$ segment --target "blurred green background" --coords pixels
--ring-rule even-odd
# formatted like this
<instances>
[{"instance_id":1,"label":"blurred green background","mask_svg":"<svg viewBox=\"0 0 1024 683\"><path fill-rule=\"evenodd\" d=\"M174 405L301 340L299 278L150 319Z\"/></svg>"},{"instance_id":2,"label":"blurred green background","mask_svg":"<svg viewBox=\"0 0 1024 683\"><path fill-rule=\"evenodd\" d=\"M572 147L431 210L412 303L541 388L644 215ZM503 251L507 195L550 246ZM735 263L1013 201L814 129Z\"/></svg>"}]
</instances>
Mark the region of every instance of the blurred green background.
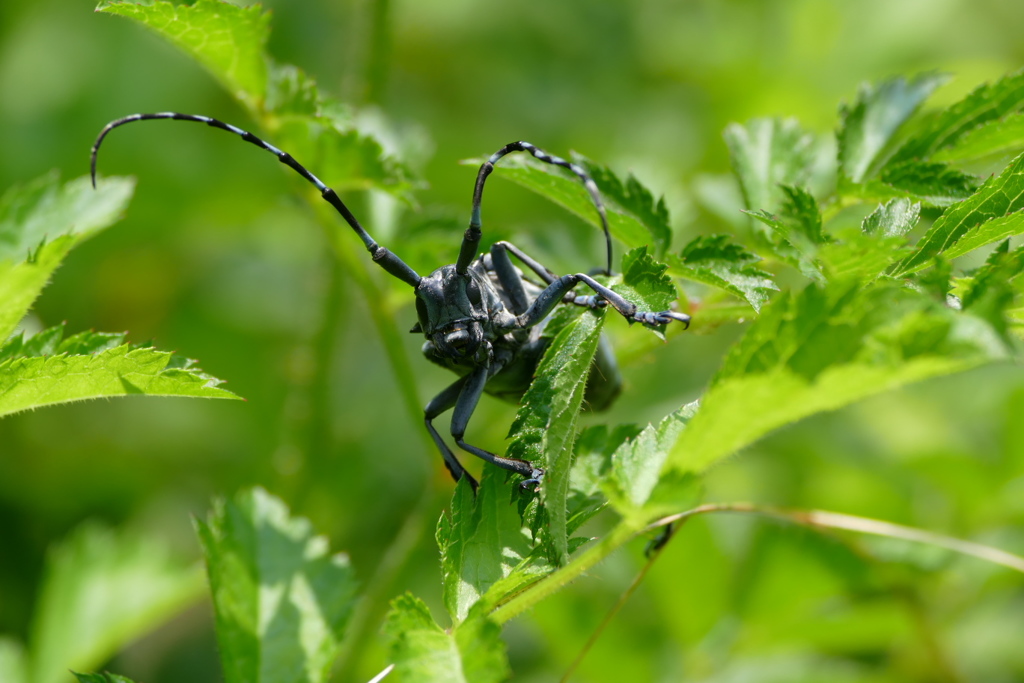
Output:
<instances>
[{"instance_id":1,"label":"blurred green background","mask_svg":"<svg viewBox=\"0 0 1024 683\"><path fill-rule=\"evenodd\" d=\"M368 582L400 529L420 532L412 554L382 597L410 590L439 606L440 584L432 527L452 489L438 457L406 411L358 290L333 259L320 232L277 163L222 133L184 124L155 122L119 131L104 148L103 173L137 175L140 187L125 220L71 254L35 308L39 324L116 331L195 358L248 403L133 398L50 408L0 421L0 633L26 637L47 547L87 518L132 527L171 541L185 557L198 557L189 515L205 515L211 498L256 483L281 496L352 557L358 574ZM402 223L466 221L475 170L458 161L488 154L510 140L526 139L556 154L576 150L621 172L631 171L669 202L678 246L695 233L743 231L720 130L755 116L792 116L824 136L835 127L837 106L865 80L937 69L957 76L932 101L943 104L1024 63L1024 4L1011 0L787 0L580 0L498 3L481 0L268 0L274 15L270 53L311 73L323 89L388 120L402 140L415 140L425 186L417 195L422 209L387 218L366 199L352 198L374 233L423 273L456 258L461 226L403 250ZM582 665L574 681L1024 681L1024 592L1018 578L975 562L894 545L891 564L859 564L820 536L746 519L695 520L679 535ZM821 508L885 519L1024 551L1024 371L1003 366L922 385L788 428L711 473L707 498ZM0 187L59 168L66 179L86 173L89 147L103 123L129 113L170 110L211 115L245 127L253 124L205 72L160 39L123 19L93 14L91 0L0 2ZM640 542L506 630L516 680L547 681L561 674L643 562ZM650 352L628 354L625 397L603 420L647 422L696 397L739 328L682 336ZM509 183L494 182L485 205L486 239L510 237L556 270L584 270L601 261L597 235L571 216ZM208 605L203 604L128 649L109 668L142 681L220 681ZM470 426L470 441L499 449L515 408L486 398ZM386 650L371 636L340 680L366 680L386 663ZM419 358L420 337L407 337L423 404L451 378ZM415 319L405 287L385 290L400 301L399 326L409 328ZM635 332L616 328L613 335L627 346Z\"/></svg>"}]
</instances>

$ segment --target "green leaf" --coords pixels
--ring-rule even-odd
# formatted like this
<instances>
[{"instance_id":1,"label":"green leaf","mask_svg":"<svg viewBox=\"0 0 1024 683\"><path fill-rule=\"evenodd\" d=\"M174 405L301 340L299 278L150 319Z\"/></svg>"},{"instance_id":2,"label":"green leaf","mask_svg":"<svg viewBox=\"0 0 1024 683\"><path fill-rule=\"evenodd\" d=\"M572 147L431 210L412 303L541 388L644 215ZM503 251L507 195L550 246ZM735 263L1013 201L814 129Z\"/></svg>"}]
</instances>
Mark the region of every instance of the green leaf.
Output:
<instances>
[{"instance_id":1,"label":"green leaf","mask_svg":"<svg viewBox=\"0 0 1024 683\"><path fill-rule=\"evenodd\" d=\"M932 206L947 206L970 197L978 188L979 180L974 176L963 173L943 163L910 160L894 164L889 164L882 171L881 182L924 202Z\"/></svg>"},{"instance_id":2,"label":"green leaf","mask_svg":"<svg viewBox=\"0 0 1024 683\"><path fill-rule=\"evenodd\" d=\"M1007 215L991 219L970 228L950 247L941 253L945 259L953 259L979 248L1010 237L1024 233L1024 211L1019 211Z\"/></svg>"},{"instance_id":3,"label":"green leaf","mask_svg":"<svg viewBox=\"0 0 1024 683\"><path fill-rule=\"evenodd\" d=\"M632 517L645 508L659 481L659 476L667 456L696 410L696 404L690 404L665 417L656 428L650 424L637 436L621 444L613 454L610 476L605 480L603 488L612 506L624 517ZM645 510L647 517L651 516L652 510Z\"/></svg>"},{"instance_id":4,"label":"green leaf","mask_svg":"<svg viewBox=\"0 0 1024 683\"><path fill-rule=\"evenodd\" d=\"M821 248L818 254L826 274L830 280L852 279L866 284L880 275L893 263L904 256L909 249L905 236L919 221L921 203L912 203L908 198L897 198L880 205L862 221L860 229L852 228L837 232L835 241Z\"/></svg>"},{"instance_id":5,"label":"green leaf","mask_svg":"<svg viewBox=\"0 0 1024 683\"><path fill-rule=\"evenodd\" d=\"M642 246L623 254L622 263L622 283L612 286L613 290L644 311L667 311L677 300L678 292L670 277L666 273L669 266L656 262L647 252L647 246ZM665 325L653 326L643 324L662 338Z\"/></svg>"},{"instance_id":6,"label":"green leaf","mask_svg":"<svg viewBox=\"0 0 1024 683\"><path fill-rule=\"evenodd\" d=\"M1006 356L1008 350L994 329L979 317L953 311L924 294L883 282L867 289L856 281L831 284L824 289L812 284L799 294L779 296L768 305L737 345L732 348L693 417L671 451L666 468L675 474L699 473L775 429L818 412L834 410L869 396L923 379L962 371Z\"/></svg>"},{"instance_id":7,"label":"green leaf","mask_svg":"<svg viewBox=\"0 0 1024 683\"><path fill-rule=\"evenodd\" d=\"M901 76L874 84L863 84L853 105L843 105L840 109L841 122L838 134L838 156L841 173L849 181L860 183L876 175L889 156L894 136L933 91L947 80L946 76L935 74L923 74L909 80Z\"/></svg>"},{"instance_id":8,"label":"green leaf","mask_svg":"<svg viewBox=\"0 0 1024 683\"><path fill-rule=\"evenodd\" d=\"M914 159L929 159L937 152L962 142L968 142L965 138L977 134L982 124L989 124L1019 109L1024 103L1024 70L1003 77L994 83L981 85L964 98L933 117L902 145L893 158L894 163ZM994 133L994 128L983 135L990 136ZM980 156L976 150L967 154ZM950 158L965 158L954 156Z\"/></svg>"},{"instance_id":9,"label":"green leaf","mask_svg":"<svg viewBox=\"0 0 1024 683\"><path fill-rule=\"evenodd\" d=\"M866 284L883 274L893 263L909 251L906 238L900 235L884 235L884 230L901 230L907 224L898 217L895 223L890 223L883 227L879 224L870 228L878 232L869 233L855 227L837 232L834 241L821 247L817 255L828 280L852 280ZM877 221L890 220L892 216L881 218L874 213L864 220L873 224Z\"/></svg>"},{"instance_id":10,"label":"green leaf","mask_svg":"<svg viewBox=\"0 0 1024 683\"><path fill-rule=\"evenodd\" d=\"M1024 246L1010 252L1008 239L994 250L983 266L973 273L967 281L961 284L961 302L963 308L988 320L996 329L1005 334L1007 325L1006 314L1007 307L1012 304L1015 294L1011 281L1024 271Z\"/></svg>"},{"instance_id":11,"label":"green leaf","mask_svg":"<svg viewBox=\"0 0 1024 683\"><path fill-rule=\"evenodd\" d=\"M392 640L392 659L395 666L394 672L397 683L497 683L506 679L510 673L503 643L500 638L501 628L481 610L475 610L450 633L445 632L433 619L426 604L408 593L393 600L383 630Z\"/></svg>"},{"instance_id":12,"label":"green leaf","mask_svg":"<svg viewBox=\"0 0 1024 683\"><path fill-rule=\"evenodd\" d=\"M737 244L730 244L728 235L709 235L697 237L685 246L680 255L669 259L670 273L675 276L716 287L744 299L756 312L767 301L772 291L778 291L778 287L771 278L771 274L754 266L762 259Z\"/></svg>"},{"instance_id":13,"label":"green leaf","mask_svg":"<svg viewBox=\"0 0 1024 683\"><path fill-rule=\"evenodd\" d=\"M99 333L92 331L83 332L64 339L65 324L62 324L43 330L27 338L23 334L12 337L6 344L0 347L0 362L15 358L61 354L78 355L93 354L112 349L124 343L125 333Z\"/></svg>"},{"instance_id":14,"label":"green leaf","mask_svg":"<svg viewBox=\"0 0 1024 683\"><path fill-rule=\"evenodd\" d=\"M1024 153L1012 161L1000 175L989 179L976 193L969 198L948 208L933 224L916 246L915 252L896 265L892 273L895 278L924 268L935 257L951 247L970 230L994 218L1001 218L1024 208Z\"/></svg>"},{"instance_id":15,"label":"green leaf","mask_svg":"<svg viewBox=\"0 0 1024 683\"><path fill-rule=\"evenodd\" d=\"M31 306L65 256L75 245L117 221L125 209L134 189L134 180L122 178L108 178L100 181L97 190L93 190L86 176L61 185L56 174L52 173L28 183L10 188L0 199L0 342L5 341Z\"/></svg>"},{"instance_id":16,"label":"green leaf","mask_svg":"<svg viewBox=\"0 0 1024 683\"><path fill-rule=\"evenodd\" d=\"M315 536L308 519L290 517L285 504L258 488L240 493L231 501L217 501L207 522L196 521L197 531L204 550L215 611L217 635L226 683L316 683L326 681L355 599L355 580L346 555L330 553L326 537Z\"/></svg>"},{"instance_id":17,"label":"green leaf","mask_svg":"<svg viewBox=\"0 0 1024 683\"><path fill-rule=\"evenodd\" d=\"M23 645L12 638L6 637L0 637L0 681L7 683L29 683L28 674L28 665L27 656Z\"/></svg>"},{"instance_id":18,"label":"green leaf","mask_svg":"<svg viewBox=\"0 0 1024 683\"><path fill-rule=\"evenodd\" d=\"M315 117L321 115L321 102L317 86L314 80L299 68L287 63L286 65L272 65L269 74L269 84L265 109L276 117L302 116L307 117Z\"/></svg>"},{"instance_id":19,"label":"green leaf","mask_svg":"<svg viewBox=\"0 0 1024 683\"><path fill-rule=\"evenodd\" d=\"M585 312L567 324L552 341L539 364L535 378L523 399L509 433L513 440L507 451L507 457L544 463L545 475L541 491L549 522L550 539L554 560L561 564L567 560L569 550L567 509L573 444L576 432L576 424L592 362L598 347L605 310Z\"/></svg>"},{"instance_id":20,"label":"green leaf","mask_svg":"<svg viewBox=\"0 0 1024 683\"><path fill-rule=\"evenodd\" d=\"M100 665L124 646L196 601L203 594L204 584L199 566L189 567L173 558L167 546L149 534L117 532L93 523L85 523L48 553L44 578L30 633L30 682L35 683L60 683L66 680L68 668L89 669Z\"/></svg>"},{"instance_id":21,"label":"green leaf","mask_svg":"<svg viewBox=\"0 0 1024 683\"><path fill-rule=\"evenodd\" d=\"M606 207L611 234L630 248L653 244L659 252L667 246L671 235L668 213L662 199L655 201L650 192L631 176L624 183L608 169L592 163L575 154L572 159L585 168L594 178ZM577 177L562 169L524 155L506 157L497 167L496 173L554 202L592 225L600 227L600 219L591 197ZM481 164L482 159L464 161L468 164Z\"/></svg>"},{"instance_id":22,"label":"green leaf","mask_svg":"<svg viewBox=\"0 0 1024 683\"><path fill-rule=\"evenodd\" d=\"M746 211L746 213L761 223L769 227L771 231L767 237L772 249L781 260L796 268L808 278L820 282L824 281L817 258L819 244L808 237L807 225L800 225L793 217L783 214L772 214L761 210L756 211ZM818 234L823 240L824 235Z\"/></svg>"},{"instance_id":23,"label":"green leaf","mask_svg":"<svg viewBox=\"0 0 1024 683\"><path fill-rule=\"evenodd\" d=\"M129 18L154 31L188 54L206 68L229 93L252 111L260 111L267 92L268 71L264 50L269 34L270 15L259 5L243 7L215 0L197 0L193 5L176 5L169 2L155 2L149 5L110 1L102 3L96 10Z\"/></svg>"},{"instance_id":24,"label":"green leaf","mask_svg":"<svg viewBox=\"0 0 1024 683\"><path fill-rule=\"evenodd\" d=\"M915 227L920 217L921 204L905 198L895 198L879 206L862 221L861 228L865 234L887 237L902 237Z\"/></svg>"},{"instance_id":25,"label":"green leaf","mask_svg":"<svg viewBox=\"0 0 1024 683\"><path fill-rule=\"evenodd\" d=\"M457 624L466 618L471 608L483 597L488 609L496 605L499 600L551 570L549 565L540 566L526 561L533 548L523 529L523 523L516 503L517 487L509 481L504 471L486 464L476 495L465 478L457 484L449 514L443 514L438 523L436 538L441 553L444 601L453 622Z\"/></svg>"},{"instance_id":26,"label":"green leaf","mask_svg":"<svg viewBox=\"0 0 1024 683\"><path fill-rule=\"evenodd\" d=\"M85 344L104 349L95 353L79 355L58 351L57 355L28 357L14 354L12 345L23 344L19 338L0 350L0 388L0 416L47 405L102 397L136 395L182 396L239 399L236 395L218 387L221 381L194 367L194 361L167 352L125 344L108 349L110 339L89 333L68 339L68 349Z\"/></svg>"},{"instance_id":27,"label":"green leaf","mask_svg":"<svg viewBox=\"0 0 1024 683\"><path fill-rule=\"evenodd\" d=\"M78 679L80 683L134 683L126 677L108 673L84 673L72 672Z\"/></svg>"},{"instance_id":28,"label":"green leaf","mask_svg":"<svg viewBox=\"0 0 1024 683\"><path fill-rule=\"evenodd\" d=\"M614 212L620 212L632 216L642 223L650 234L655 254L664 254L670 245L672 234L669 213L663 198L655 199L653 194L631 173L626 177L625 183L607 167L599 165L580 155L574 153L571 158L592 177L601 192L602 199L609 203ZM631 249L648 244L644 242L639 244L627 244Z\"/></svg>"},{"instance_id":29,"label":"green leaf","mask_svg":"<svg viewBox=\"0 0 1024 683\"><path fill-rule=\"evenodd\" d=\"M276 135L276 140L307 168L313 169L324 182L339 192L377 189L385 191L411 203L412 199L411 191L416 186L415 175L407 166L388 154L376 138L353 128L351 122L340 114L311 117L291 117L284 120Z\"/></svg>"},{"instance_id":30,"label":"green leaf","mask_svg":"<svg viewBox=\"0 0 1024 683\"><path fill-rule=\"evenodd\" d=\"M781 185L802 185L809 178L814 149L814 138L802 130L795 119L754 119L743 125L733 123L726 128L724 134L729 151L733 170L740 185L746 208L774 213L781 208L786 198Z\"/></svg>"},{"instance_id":31,"label":"green leaf","mask_svg":"<svg viewBox=\"0 0 1024 683\"><path fill-rule=\"evenodd\" d=\"M963 134L951 146L941 149L932 156L932 160L941 162L956 161L972 161L1008 152L1017 153L1024 147L1024 114L1017 113L1010 115L1003 119L991 120Z\"/></svg>"},{"instance_id":32,"label":"green leaf","mask_svg":"<svg viewBox=\"0 0 1024 683\"><path fill-rule=\"evenodd\" d=\"M807 190L802 187L783 185L779 188L783 191L783 203L780 213L788 219L790 238L791 242L794 233L798 234L801 239L812 244L821 244L827 241L822 231L822 215L816 200Z\"/></svg>"}]
</instances>

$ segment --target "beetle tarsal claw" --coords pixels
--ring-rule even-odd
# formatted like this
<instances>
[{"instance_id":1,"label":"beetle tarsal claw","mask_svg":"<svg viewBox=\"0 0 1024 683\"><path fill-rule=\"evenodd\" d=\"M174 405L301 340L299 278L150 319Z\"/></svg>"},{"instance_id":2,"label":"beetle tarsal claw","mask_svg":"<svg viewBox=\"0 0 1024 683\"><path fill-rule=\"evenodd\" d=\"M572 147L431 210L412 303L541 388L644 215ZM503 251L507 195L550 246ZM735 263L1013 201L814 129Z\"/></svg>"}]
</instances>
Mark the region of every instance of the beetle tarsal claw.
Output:
<instances>
[{"instance_id":1,"label":"beetle tarsal claw","mask_svg":"<svg viewBox=\"0 0 1024 683\"><path fill-rule=\"evenodd\" d=\"M536 485L539 489L545 472L544 468L532 468L530 477L520 483L520 487L524 489L528 488L531 485Z\"/></svg>"}]
</instances>

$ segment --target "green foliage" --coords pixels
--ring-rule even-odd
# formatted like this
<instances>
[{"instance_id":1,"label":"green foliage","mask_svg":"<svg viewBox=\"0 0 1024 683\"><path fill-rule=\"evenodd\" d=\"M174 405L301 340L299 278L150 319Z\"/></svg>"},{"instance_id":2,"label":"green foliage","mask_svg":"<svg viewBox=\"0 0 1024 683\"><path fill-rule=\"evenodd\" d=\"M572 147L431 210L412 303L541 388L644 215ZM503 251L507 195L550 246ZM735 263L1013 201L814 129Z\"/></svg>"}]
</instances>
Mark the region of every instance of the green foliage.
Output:
<instances>
[{"instance_id":1,"label":"green foliage","mask_svg":"<svg viewBox=\"0 0 1024 683\"><path fill-rule=\"evenodd\" d=\"M80 683L134 683L126 677L108 673L96 674L86 674L74 672Z\"/></svg>"},{"instance_id":2,"label":"green foliage","mask_svg":"<svg viewBox=\"0 0 1024 683\"><path fill-rule=\"evenodd\" d=\"M668 213L663 200L655 200L653 194L631 175L624 181L607 169L592 163L577 154L571 159L592 175L606 205L611 234L632 249L651 243L660 254L668 247L671 236ZM504 177L543 196L597 227L601 224L591 198L576 176L565 170L526 156L513 156L501 162L495 171L497 175ZM465 162L476 166L483 162L482 158Z\"/></svg>"},{"instance_id":3,"label":"green foliage","mask_svg":"<svg viewBox=\"0 0 1024 683\"><path fill-rule=\"evenodd\" d=\"M223 382L194 367L195 361L149 347L123 343L124 334L84 332L62 340L63 326L57 326L26 339L22 336L14 337L0 349L0 416L47 405L103 397L137 395L202 397L209 398L240 398L217 386Z\"/></svg>"},{"instance_id":4,"label":"green foliage","mask_svg":"<svg viewBox=\"0 0 1024 683\"><path fill-rule=\"evenodd\" d=\"M572 310L556 314L544 332L552 340L511 427L508 455L536 463L546 471L539 491L525 491L505 473L485 466L478 492L462 481L437 525L442 601L453 627L443 629L423 601L407 593L393 601L385 623L395 679L410 681L500 681L511 674L500 625L553 596L653 525L694 512L715 467L787 425L926 379L947 376L1020 355L1024 252L1005 241L1021 233L1021 162L1022 130L1023 81L1019 72L977 89L949 107L921 114L925 102L946 78L928 74L862 86L854 102L841 108L833 159L822 156L829 143L792 119L757 119L725 129L738 195L755 229L752 235L697 234L678 254L670 252L671 235L686 228L638 178L573 157L591 173L608 204L612 234L628 247L612 288L648 311L678 307L694 315L695 330L724 322L744 324L698 399L649 391L663 418L645 426L597 424L579 432L586 386L609 312ZM658 588L690 593L692 608L681 617L655 597L643 608L674 627L693 680L893 680L883 661L910 662L929 658L940 640L928 631L922 653L898 650L926 621L916 591L936 570L906 553L887 556L813 533L797 539L768 528L719 542L693 521L682 532L687 558ZM282 503L257 488L216 504L210 518L196 524L206 559L225 681L326 681L348 629L374 630L372 607L359 613L352 567ZM60 187L51 179L12 192L0 210L0 413L80 398L135 393L230 396L187 360L124 342L124 335L87 332L64 338L63 326L8 338L71 245L114 220L132 192L129 181L108 178L94 194L79 181ZM193 5L106 3L99 10L130 18L164 37L210 72L267 135L340 191L383 190L411 205L417 181L408 140L325 95L303 71L268 59L269 16L260 9L199 0ZM71 666L90 669L195 595L195 573L169 571L156 550L116 543L68 554L44 585L39 618L27 645L0 639L0 677L19 683L49 683ZM393 320L406 292L388 291L334 215L327 236L363 296L355 337L372 318L416 424L423 419ZM597 213L577 177L529 158L513 157L496 171L597 226ZM946 477L988 493L1019 472L945 471L917 454L881 472L905 488L882 492L899 501L905 490L926 486L943 511L956 510L935 481ZM315 510L337 505L329 476L359 477L364 473L310 446L303 480L288 480L296 498ZM291 385L288 409L329 425L335 416ZM435 252L433 239L405 227L401 254ZM391 413L370 423L375 454L386 459ZM329 357L340 323L327 312L314 352ZM384 524L354 503L354 527L373 536ZM328 303L348 306L357 297L334 282ZM958 674L924 668L913 680L951 680ZM272 465L285 472L296 446L288 441ZM109 674L76 674L81 682L111 683L126 680ZM1005 435L1012 458L1023 438L1011 424ZM362 597L379 601L391 586L385 579ZM559 625L579 628L592 614L581 610ZM367 498L392 499L367 477ZM332 380L322 364L307 373L325 384ZM347 414L338 431L356 431L359 420ZM615 658L636 656L628 646L615 643ZM608 327L616 341L642 336ZM679 304L675 279L684 280L686 300ZM353 361L374 368L370 350ZM651 651L647 663L667 660L665 652ZM781 642L786 657L765 656Z\"/></svg>"},{"instance_id":5,"label":"green foliage","mask_svg":"<svg viewBox=\"0 0 1024 683\"><path fill-rule=\"evenodd\" d=\"M267 65L263 50L269 35L270 15L259 6L241 7L213 0L199 0L193 5L176 5L170 2L158 2L148 5L116 1L103 2L96 10L129 18L140 23L170 41L201 64L235 97L250 107L259 108L262 104L267 92Z\"/></svg>"},{"instance_id":6,"label":"green foliage","mask_svg":"<svg viewBox=\"0 0 1024 683\"><path fill-rule=\"evenodd\" d=\"M893 152L893 142L901 128L934 90L947 80L945 76L933 74L924 74L908 80L902 77L893 78L877 84L867 84L862 86L854 103L840 109L840 127L837 134L838 148L838 163L842 179L851 183L861 183L874 177Z\"/></svg>"},{"instance_id":7,"label":"green foliage","mask_svg":"<svg viewBox=\"0 0 1024 683\"><path fill-rule=\"evenodd\" d=\"M745 206L750 209L772 212L780 208L784 200L783 186L798 186L808 181L814 148L813 137L802 130L795 119L755 119L744 125L730 123L725 132L725 139L728 146L733 169L742 191Z\"/></svg>"},{"instance_id":8,"label":"green foliage","mask_svg":"<svg viewBox=\"0 0 1024 683\"><path fill-rule=\"evenodd\" d=\"M437 626L425 604L420 600L408 594L394 599L384 627L385 632L392 640L392 654L397 680L407 683L493 683L507 679L509 671L503 645L500 639L500 627L478 610L456 626L450 633Z\"/></svg>"},{"instance_id":9,"label":"green foliage","mask_svg":"<svg viewBox=\"0 0 1024 683\"><path fill-rule=\"evenodd\" d=\"M61 186L55 174L49 174L29 183L8 189L0 199L0 340L6 340L27 312L63 259L74 246L118 220L132 195L134 182L129 179L107 178L94 192L85 176Z\"/></svg>"},{"instance_id":10,"label":"green foliage","mask_svg":"<svg viewBox=\"0 0 1024 683\"><path fill-rule=\"evenodd\" d=\"M507 452L508 457L543 463L545 474L542 498L547 517L554 561L560 563L568 561L569 532L566 502L569 495L572 447L575 436L577 416L582 405L586 383L599 342L605 311L585 312L567 324L552 341L536 371L537 377L524 397L510 430L513 441Z\"/></svg>"},{"instance_id":11,"label":"green foliage","mask_svg":"<svg viewBox=\"0 0 1024 683\"><path fill-rule=\"evenodd\" d=\"M106 179L94 190L84 176L62 186L52 173L24 186L12 188L0 199L0 302L0 339L8 339L0 348L0 416L58 403L103 397L137 394L230 398L238 398L217 386L222 382L194 367L194 361L145 346L124 344L125 334L85 332L64 339L63 324L31 335L10 336L70 249L117 220L130 198L135 183L126 179Z\"/></svg>"},{"instance_id":12,"label":"green foliage","mask_svg":"<svg viewBox=\"0 0 1024 683\"><path fill-rule=\"evenodd\" d=\"M219 501L207 521L195 523L206 557L225 679L230 683L316 683L326 681L355 599L355 581L346 555L330 555L326 538L314 536L309 521L290 517L285 505L259 488L239 494L232 501Z\"/></svg>"},{"instance_id":13,"label":"green foliage","mask_svg":"<svg viewBox=\"0 0 1024 683\"><path fill-rule=\"evenodd\" d=\"M149 538L137 532L117 532L95 523L85 523L77 528L62 542L50 549L27 646L12 639L0 639L0 675L6 683L59 683L67 680L67 668L89 668L101 664L130 642L195 602L203 592L202 576L198 566L189 567L174 557L163 540Z\"/></svg>"},{"instance_id":14,"label":"green foliage","mask_svg":"<svg viewBox=\"0 0 1024 683\"><path fill-rule=\"evenodd\" d=\"M458 483L449 513L442 515L438 523L436 538L441 554L445 605L454 622L458 623L465 619L473 606L479 602L494 607L503 598L516 592L550 569L529 560L533 548L528 535L524 533L523 522L517 505L515 487L500 469L488 467L484 471L479 490L475 494L467 479Z\"/></svg>"},{"instance_id":15,"label":"green foliage","mask_svg":"<svg viewBox=\"0 0 1024 683\"><path fill-rule=\"evenodd\" d=\"M737 244L730 243L727 235L699 236L686 245L679 257L670 259L670 271L672 275L718 288L742 298L757 312L768 299L772 291L777 291L778 287L772 279L771 274L755 266L762 259Z\"/></svg>"}]
</instances>

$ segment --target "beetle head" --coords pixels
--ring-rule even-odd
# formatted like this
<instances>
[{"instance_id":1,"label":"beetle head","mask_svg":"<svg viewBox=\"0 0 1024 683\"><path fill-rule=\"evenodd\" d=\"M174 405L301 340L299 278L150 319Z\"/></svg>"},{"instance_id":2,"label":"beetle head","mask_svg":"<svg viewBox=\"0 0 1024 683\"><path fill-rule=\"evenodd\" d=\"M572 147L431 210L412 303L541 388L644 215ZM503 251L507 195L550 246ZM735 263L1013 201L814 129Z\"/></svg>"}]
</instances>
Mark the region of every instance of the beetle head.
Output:
<instances>
[{"instance_id":1,"label":"beetle head","mask_svg":"<svg viewBox=\"0 0 1024 683\"><path fill-rule=\"evenodd\" d=\"M442 356L454 359L471 358L476 354L484 340L484 323L489 320L488 309L483 299L493 288L473 268L465 275L458 274L453 264L438 269L422 279L416 289L416 305L420 328Z\"/></svg>"}]
</instances>

